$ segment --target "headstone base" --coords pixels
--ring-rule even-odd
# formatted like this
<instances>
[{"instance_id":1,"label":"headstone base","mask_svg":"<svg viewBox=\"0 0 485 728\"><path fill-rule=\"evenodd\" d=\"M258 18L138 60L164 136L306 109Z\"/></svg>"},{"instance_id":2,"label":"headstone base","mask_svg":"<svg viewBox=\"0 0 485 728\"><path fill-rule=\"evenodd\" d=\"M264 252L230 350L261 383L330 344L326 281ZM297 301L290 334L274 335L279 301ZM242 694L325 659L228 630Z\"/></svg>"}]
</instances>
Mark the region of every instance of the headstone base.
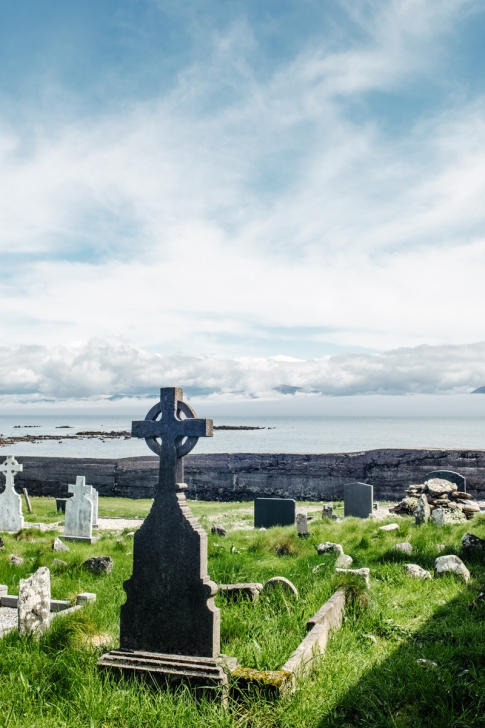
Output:
<instances>
[{"instance_id":1,"label":"headstone base","mask_svg":"<svg viewBox=\"0 0 485 728\"><path fill-rule=\"evenodd\" d=\"M220 694L223 698L229 683L229 674L239 666L237 660L223 655L216 659L206 657L186 656L127 650L120 648L104 654L98 661L98 668L116 675L137 679L150 684L154 687L162 687L175 688L182 684L186 684L196 691L203 691L206 695L206 688L225 688Z\"/></svg>"},{"instance_id":2,"label":"headstone base","mask_svg":"<svg viewBox=\"0 0 485 728\"><path fill-rule=\"evenodd\" d=\"M71 536L63 535L62 538L65 541L80 542L92 544L96 543L101 537L100 536L92 537L87 537Z\"/></svg>"}]
</instances>

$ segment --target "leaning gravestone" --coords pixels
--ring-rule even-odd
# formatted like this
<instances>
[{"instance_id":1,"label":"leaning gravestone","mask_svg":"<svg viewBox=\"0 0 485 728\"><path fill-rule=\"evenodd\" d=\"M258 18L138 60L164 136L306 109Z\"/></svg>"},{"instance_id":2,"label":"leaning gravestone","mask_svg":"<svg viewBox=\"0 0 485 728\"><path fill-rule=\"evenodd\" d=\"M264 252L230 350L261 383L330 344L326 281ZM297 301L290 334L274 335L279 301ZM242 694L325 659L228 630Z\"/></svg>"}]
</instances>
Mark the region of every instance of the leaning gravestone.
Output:
<instances>
[{"instance_id":1,"label":"leaning gravestone","mask_svg":"<svg viewBox=\"0 0 485 728\"><path fill-rule=\"evenodd\" d=\"M295 521L296 505L295 500L291 499L273 498L256 498L254 501L254 528L268 528L276 526L282 526L293 525Z\"/></svg>"},{"instance_id":2,"label":"leaning gravestone","mask_svg":"<svg viewBox=\"0 0 485 728\"><path fill-rule=\"evenodd\" d=\"M227 685L229 679L221 664L229 660L220 655L220 612L213 602L218 587L210 578L207 571L207 536L185 503L183 457L193 449L199 437L213 436L212 420L197 419L195 413L183 400L183 391L178 388L163 388L160 393L160 401L148 413L144 421L132 423L132 436L145 439L150 449L160 457L159 478L151 511L134 537L133 574L123 585L128 598L121 608L120 633L120 648L103 655L98 662L100 667L162 684L178 684L186 682L195 687Z\"/></svg>"},{"instance_id":3,"label":"leaning gravestone","mask_svg":"<svg viewBox=\"0 0 485 728\"><path fill-rule=\"evenodd\" d=\"M94 543L97 539L92 536L93 515L92 486L86 485L84 476L77 476L75 485L69 484L68 491L74 495L66 501L64 536L64 540L87 542Z\"/></svg>"},{"instance_id":4,"label":"leaning gravestone","mask_svg":"<svg viewBox=\"0 0 485 728\"><path fill-rule=\"evenodd\" d=\"M7 456L6 459L0 467L0 471L5 477L5 489L0 495L0 531L15 533L24 527L24 520L22 514L22 507L21 496L16 493L14 489L14 478L17 473L23 471L23 466L17 462L13 456Z\"/></svg>"},{"instance_id":5,"label":"leaning gravestone","mask_svg":"<svg viewBox=\"0 0 485 728\"><path fill-rule=\"evenodd\" d=\"M18 631L20 636L30 634L42 634L50 623L50 606L51 602L50 581L50 573L48 568L41 567L27 579L20 579L19 586L18 603Z\"/></svg>"},{"instance_id":6,"label":"leaning gravestone","mask_svg":"<svg viewBox=\"0 0 485 728\"><path fill-rule=\"evenodd\" d=\"M344 516L353 516L361 518L367 518L372 515L373 509L373 486L368 484L358 483L350 483L344 485Z\"/></svg>"}]
</instances>

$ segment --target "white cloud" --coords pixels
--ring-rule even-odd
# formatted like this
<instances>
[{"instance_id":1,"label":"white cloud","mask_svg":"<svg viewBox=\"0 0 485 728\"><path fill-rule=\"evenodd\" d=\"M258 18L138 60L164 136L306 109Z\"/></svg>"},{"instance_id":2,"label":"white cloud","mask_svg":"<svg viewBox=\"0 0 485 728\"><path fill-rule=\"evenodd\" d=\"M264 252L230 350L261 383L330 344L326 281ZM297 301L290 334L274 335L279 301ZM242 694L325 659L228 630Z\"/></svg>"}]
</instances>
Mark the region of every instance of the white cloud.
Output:
<instances>
[{"instance_id":1,"label":"white cloud","mask_svg":"<svg viewBox=\"0 0 485 728\"><path fill-rule=\"evenodd\" d=\"M164 356L144 351L122 340L110 339L106 340L94 339L89 342L54 348L27 346L0 349L0 392L4 400L37 401L47 398L57 400L106 397L119 395L142 396L155 394L160 386L181 386L195 396L228 401L258 398L279 399L289 396L380 394L421 394L466 393L485 384L485 343L456 346L422 346L414 348L403 348L376 355L344 354L303 361L286 357L225 359L212 357Z\"/></svg>"},{"instance_id":2,"label":"white cloud","mask_svg":"<svg viewBox=\"0 0 485 728\"><path fill-rule=\"evenodd\" d=\"M485 338L483 278L485 274L484 208L485 178L485 105L481 98L428 116L402 138L389 138L375 121L356 124L345 105L368 91L400 90L402 84L425 75L439 65L442 37L470 4L461 0L399 0L365 5L367 13L356 16L355 2L347 5L364 32L364 40L329 49L328 45L303 49L299 56L262 81L253 70L252 56L258 56L250 30L240 23L225 37L214 40L213 56L183 72L171 94L98 118L56 124L53 130L38 125L29 141L5 122L0 126L0 246L13 258L1 277L2 341L9 344L32 343L53 347L64 341L123 336L148 350L214 352L222 356L247 350L249 341L268 339L268 354L287 354L272 345L268 329L313 327L326 343L376 349L424 343L454 343ZM88 393L92 376L97 393L101 375L91 363L81 378ZM229 87L232 92L211 106L207 101ZM29 377L20 366L16 378Z\"/></svg>"}]
</instances>

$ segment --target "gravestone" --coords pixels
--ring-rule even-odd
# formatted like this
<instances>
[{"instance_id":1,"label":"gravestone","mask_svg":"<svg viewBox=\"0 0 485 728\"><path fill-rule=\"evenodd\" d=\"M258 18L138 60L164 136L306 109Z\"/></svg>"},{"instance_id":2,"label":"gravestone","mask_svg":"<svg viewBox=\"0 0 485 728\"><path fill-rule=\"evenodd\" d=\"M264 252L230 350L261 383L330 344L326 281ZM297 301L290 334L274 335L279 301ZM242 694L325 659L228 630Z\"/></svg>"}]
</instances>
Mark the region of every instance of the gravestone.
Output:
<instances>
[{"instance_id":1,"label":"gravestone","mask_svg":"<svg viewBox=\"0 0 485 728\"><path fill-rule=\"evenodd\" d=\"M160 390L160 401L148 413L145 420L132 423L132 437L145 438L148 447L160 457L159 480L155 489L155 497L150 513L134 536L133 573L123 586L128 598L121 608L120 629L120 648L103 655L97 664L102 668L163 684L178 684L185 682L196 688L228 684L228 678L222 664L230 659L220 655L220 612L213 602L218 587L210 578L207 571L207 535L186 505L183 460L184 456L193 449L199 437L212 436L212 420L197 419L195 413L183 400L183 391L178 388L165 388Z\"/></svg>"},{"instance_id":2,"label":"gravestone","mask_svg":"<svg viewBox=\"0 0 485 728\"><path fill-rule=\"evenodd\" d=\"M51 592L50 589L50 570L46 567L41 567L27 579L20 579L19 584L19 589L17 606L18 610L18 631L20 636L30 634L42 634L49 625L50 621Z\"/></svg>"},{"instance_id":3,"label":"gravestone","mask_svg":"<svg viewBox=\"0 0 485 728\"><path fill-rule=\"evenodd\" d=\"M333 503L328 503L323 505L322 510L322 519L325 518L332 518L333 514Z\"/></svg>"},{"instance_id":4,"label":"gravestone","mask_svg":"<svg viewBox=\"0 0 485 728\"><path fill-rule=\"evenodd\" d=\"M300 513L296 515L296 521L297 535L300 537L305 537L309 536L308 525L308 519L306 514Z\"/></svg>"},{"instance_id":5,"label":"gravestone","mask_svg":"<svg viewBox=\"0 0 485 728\"><path fill-rule=\"evenodd\" d=\"M296 504L294 499L268 498L256 498L254 501L254 528L268 528L276 526L282 526L293 525L295 521Z\"/></svg>"},{"instance_id":6,"label":"gravestone","mask_svg":"<svg viewBox=\"0 0 485 728\"><path fill-rule=\"evenodd\" d=\"M87 497L92 501L93 505L93 509L92 524L93 527L98 527L98 493L92 485L91 488L91 494Z\"/></svg>"},{"instance_id":7,"label":"gravestone","mask_svg":"<svg viewBox=\"0 0 485 728\"><path fill-rule=\"evenodd\" d=\"M358 483L350 483L344 485L344 516L353 516L361 518L367 518L372 515L373 507L373 486L368 484Z\"/></svg>"},{"instance_id":8,"label":"gravestone","mask_svg":"<svg viewBox=\"0 0 485 728\"><path fill-rule=\"evenodd\" d=\"M446 480L455 484L458 486L458 491L466 492L466 478L460 474L456 472L447 470L440 470L436 471L432 471L425 476L424 481L425 482L429 480L437 478L441 479Z\"/></svg>"},{"instance_id":9,"label":"gravestone","mask_svg":"<svg viewBox=\"0 0 485 728\"><path fill-rule=\"evenodd\" d=\"M92 486L86 485L84 476L77 476L75 485L69 484L68 491L74 495L66 501L64 535L64 540L77 541L93 543L97 540L92 534L93 509L92 492Z\"/></svg>"},{"instance_id":10,"label":"gravestone","mask_svg":"<svg viewBox=\"0 0 485 728\"><path fill-rule=\"evenodd\" d=\"M16 493L14 489L14 478L17 473L23 471L23 466L16 461L14 456L9 455L0 467L0 471L5 477L5 489L0 495L0 531L15 533L24 527L24 520L22 514L22 507L21 496Z\"/></svg>"}]
</instances>

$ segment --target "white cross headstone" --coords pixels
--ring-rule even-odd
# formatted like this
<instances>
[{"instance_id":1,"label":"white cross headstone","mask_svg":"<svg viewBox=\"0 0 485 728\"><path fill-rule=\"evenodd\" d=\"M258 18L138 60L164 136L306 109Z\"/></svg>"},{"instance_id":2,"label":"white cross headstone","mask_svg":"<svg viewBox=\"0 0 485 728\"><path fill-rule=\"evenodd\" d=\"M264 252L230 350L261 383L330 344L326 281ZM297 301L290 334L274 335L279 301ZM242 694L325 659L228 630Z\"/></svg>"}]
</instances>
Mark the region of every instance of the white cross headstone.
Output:
<instances>
[{"instance_id":1,"label":"white cross headstone","mask_svg":"<svg viewBox=\"0 0 485 728\"><path fill-rule=\"evenodd\" d=\"M69 483L68 490L74 496L66 501L64 536L64 540L83 541L87 541L91 543L95 540L92 536L93 514L92 486L86 485L84 476L77 476L75 485Z\"/></svg>"},{"instance_id":2,"label":"white cross headstone","mask_svg":"<svg viewBox=\"0 0 485 728\"><path fill-rule=\"evenodd\" d=\"M9 455L0 467L0 471L5 477L5 489L0 495L0 531L3 531L15 533L24 527L24 520L22 514L22 507L21 496L16 493L14 489L14 478L17 473L23 471L23 466L16 461L14 456Z\"/></svg>"}]
</instances>

